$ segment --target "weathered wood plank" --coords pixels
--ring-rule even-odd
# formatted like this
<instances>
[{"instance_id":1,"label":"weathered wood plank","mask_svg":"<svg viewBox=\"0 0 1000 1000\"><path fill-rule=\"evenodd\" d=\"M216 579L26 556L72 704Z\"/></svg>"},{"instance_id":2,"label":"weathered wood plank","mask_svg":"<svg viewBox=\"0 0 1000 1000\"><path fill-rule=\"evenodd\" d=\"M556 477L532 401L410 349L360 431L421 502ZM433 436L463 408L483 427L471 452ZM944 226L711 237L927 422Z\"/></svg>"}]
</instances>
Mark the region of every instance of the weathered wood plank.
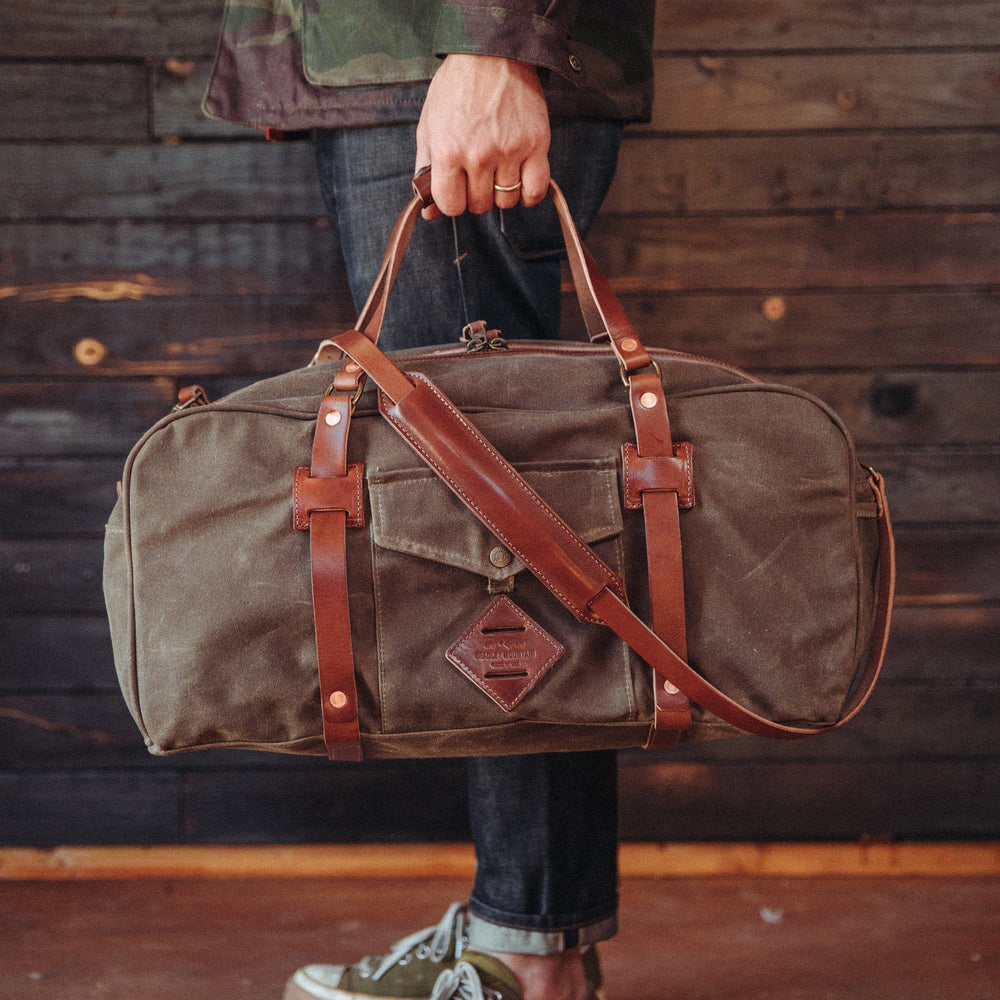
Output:
<instances>
[{"instance_id":1,"label":"weathered wood plank","mask_svg":"<svg viewBox=\"0 0 1000 1000\"><path fill-rule=\"evenodd\" d=\"M152 770L168 771L179 769L153 760L149 755L120 695L75 693L59 696L45 695L0 697L0 769L5 772L26 768L56 771L83 771L97 769L120 769L152 766Z\"/></svg>"},{"instance_id":2,"label":"weathered wood plank","mask_svg":"<svg viewBox=\"0 0 1000 1000\"><path fill-rule=\"evenodd\" d=\"M87 300L25 302L13 297L0 302L0 327L17 332L4 360L4 373L10 377L72 375L184 376L195 381L208 375L238 372L276 374L306 365L322 340L351 326L357 315L342 275L331 275L329 291L315 296L256 295L230 296L213 299L157 295L106 302Z\"/></svg>"},{"instance_id":3,"label":"weathered wood plank","mask_svg":"<svg viewBox=\"0 0 1000 1000\"><path fill-rule=\"evenodd\" d=\"M1000 816L994 791L1000 778L1000 764L995 760L972 762L925 761L915 762L747 764L645 764L623 768L620 784L623 839L632 840L739 839L760 840L855 839L865 837L917 838L952 837L957 835L991 837L1000 832Z\"/></svg>"},{"instance_id":4,"label":"weathered wood plank","mask_svg":"<svg viewBox=\"0 0 1000 1000\"><path fill-rule=\"evenodd\" d=\"M771 217L645 218L623 221L610 214L599 217L589 235L588 245L607 275L619 279L617 287L624 291L658 291L730 288L734 289L869 288L995 284L1000 278L1000 265L995 248L1000 245L1000 216L993 213L951 214L893 212L889 213Z\"/></svg>"},{"instance_id":5,"label":"weathered wood plank","mask_svg":"<svg viewBox=\"0 0 1000 1000\"><path fill-rule=\"evenodd\" d=\"M219 218L285 218L312 219L324 215L311 143L302 142L270 143L254 140L246 142L123 145L105 144L64 144L56 157L47 145L30 143L0 146L0 176L17 178L17 183L0 190L0 219Z\"/></svg>"},{"instance_id":6,"label":"weathered wood plank","mask_svg":"<svg viewBox=\"0 0 1000 1000\"><path fill-rule=\"evenodd\" d=\"M0 619L0 689L6 693L49 692L78 693L100 691L118 692L118 685L112 662L112 650L107 620L103 613L87 615L9 615L5 613Z\"/></svg>"},{"instance_id":7,"label":"weathered wood plank","mask_svg":"<svg viewBox=\"0 0 1000 1000\"><path fill-rule=\"evenodd\" d=\"M951 531L945 529L904 527L896 537L900 572L897 581L897 601L900 606L909 605L938 606L995 603L1000 600L1000 583L997 579L996 568L1000 563L1000 528L990 527Z\"/></svg>"},{"instance_id":8,"label":"weathered wood plank","mask_svg":"<svg viewBox=\"0 0 1000 1000\"><path fill-rule=\"evenodd\" d=\"M993 0L961 0L941 4L940 0L865 0L849 3L838 0L814 0L806 5L794 0L766 0L750 4L735 4L727 0L699 0L695 2L657 4L656 45L661 50L719 51L724 50L799 50L961 46L978 46L1000 34L1000 6Z\"/></svg>"},{"instance_id":9,"label":"weathered wood plank","mask_svg":"<svg viewBox=\"0 0 1000 1000\"><path fill-rule=\"evenodd\" d=\"M44 536L72 537L99 534L114 504L116 495L115 482L121 478L122 462L118 459L59 459L50 461L0 459L0 538Z\"/></svg>"},{"instance_id":10,"label":"weathered wood plank","mask_svg":"<svg viewBox=\"0 0 1000 1000\"><path fill-rule=\"evenodd\" d=\"M664 57L656 60L656 93L650 129L674 132L771 131L874 128L995 126L1000 123L1000 86L997 82L995 52L970 52L817 54L813 55Z\"/></svg>"},{"instance_id":11,"label":"weathered wood plank","mask_svg":"<svg viewBox=\"0 0 1000 1000\"><path fill-rule=\"evenodd\" d=\"M466 840L469 836L465 804L466 788L464 762L457 760L425 760L401 762L370 761L360 765L337 765L335 770L253 770L225 773L200 772L185 776L185 840L197 843L389 842L410 839L431 842Z\"/></svg>"},{"instance_id":12,"label":"weathered wood plank","mask_svg":"<svg viewBox=\"0 0 1000 1000\"><path fill-rule=\"evenodd\" d=\"M617 214L708 212L718 213L850 210L887 208L995 206L1000 203L1000 179L994 165L1000 157L1000 133L967 131L920 133L899 132L829 133L818 135L659 137L634 130L623 144L617 173L603 210Z\"/></svg>"},{"instance_id":13,"label":"weathered wood plank","mask_svg":"<svg viewBox=\"0 0 1000 1000\"><path fill-rule=\"evenodd\" d=\"M5 806L0 812L0 842L12 845L53 846L64 844L176 843L181 841L182 782L176 774L117 772L28 773L18 774L0 773L0 794Z\"/></svg>"},{"instance_id":14,"label":"weathered wood plank","mask_svg":"<svg viewBox=\"0 0 1000 1000\"><path fill-rule=\"evenodd\" d=\"M996 364L1000 334L1000 296L990 289L973 288L939 291L894 289L822 292L803 291L718 294L694 292L675 294L626 293L621 296L625 311L646 343L715 358L761 373L774 369L989 366ZM575 303L567 301L563 314L567 334L580 340L586 337ZM630 283L626 276L613 283L620 288Z\"/></svg>"},{"instance_id":15,"label":"weathered wood plank","mask_svg":"<svg viewBox=\"0 0 1000 1000\"><path fill-rule=\"evenodd\" d=\"M992 166L1000 156L999 133L964 130L929 134L892 132L770 136L663 138L635 131L624 142L617 175L604 208L613 213L741 212L1000 205L1000 180ZM0 191L0 219L71 218L316 218L323 214L311 144L303 142L274 143L246 142L127 145L66 145L55 158L46 146L29 143L0 147L0 175L19 178L16 184Z\"/></svg>"},{"instance_id":16,"label":"weathered wood plank","mask_svg":"<svg viewBox=\"0 0 1000 1000\"><path fill-rule=\"evenodd\" d=\"M620 798L621 829L623 840L762 840L855 839L865 836L916 838L967 836L988 837L1000 833L1000 821L993 792L1000 775L997 761L923 761L916 762L786 763L646 763L623 767ZM435 842L467 838L462 777L437 761L423 761L408 775L405 795L396 778L368 762L358 774L339 766L336 782L323 772L267 771L223 774L201 773L188 775L186 825L190 841L200 843L373 841L417 839Z\"/></svg>"},{"instance_id":17,"label":"weathered wood plank","mask_svg":"<svg viewBox=\"0 0 1000 1000\"><path fill-rule=\"evenodd\" d=\"M994 366L1000 332L1000 296L985 287L936 291L900 290L748 292L725 294L702 292L622 295L624 308L645 343L715 358L762 374L774 369L877 369L887 367ZM12 332L5 344L4 373L9 377L160 375L194 379L230 372L274 374L302 366L323 338L350 326L356 314L342 275L332 276L329 291L311 296L245 294L215 298L143 295L143 286L134 284L137 297L104 302L83 298L30 300L12 297L0 300L0 328ZM586 338L575 297L568 290L564 296L563 336L580 340Z\"/></svg>"},{"instance_id":18,"label":"weathered wood plank","mask_svg":"<svg viewBox=\"0 0 1000 1000\"><path fill-rule=\"evenodd\" d=\"M587 241L597 260L622 293L650 293L685 290L786 290L920 288L987 286L1000 282L1000 215L993 213L956 214L890 212L873 214L628 219L608 214L599 217ZM286 294L325 294L342 282L343 267L335 229L302 222L241 222L161 223L150 221L0 224L0 253L7 262L0 297L23 301L165 295Z\"/></svg>"},{"instance_id":19,"label":"weathered wood plank","mask_svg":"<svg viewBox=\"0 0 1000 1000\"><path fill-rule=\"evenodd\" d=\"M95 539L74 540L34 540L0 541L0 603L6 615L42 613L99 614L104 612L102 585L103 541Z\"/></svg>"},{"instance_id":20,"label":"weathered wood plank","mask_svg":"<svg viewBox=\"0 0 1000 1000\"><path fill-rule=\"evenodd\" d=\"M0 383L0 455L7 457L50 455L98 456L124 456L145 430L169 411L176 399L174 384L166 379L109 383L81 379L76 381Z\"/></svg>"},{"instance_id":21,"label":"weathered wood plank","mask_svg":"<svg viewBox=\"0 0 1000 1000\"><path fill-rule=\"evenodd\" d=\"M992 445L997 443L997 431L1000 421L1000 373L989 371L943 372L888 372L840 375L800 372L776 375L774 381L787 383L809 391L829 404L844 421L862 450L883 445Z\"/></svg>"},{"instance_id":22,"label":"weathered wood plank","mask_svg":"<svg viewBox=\"0 0 1000 1000\"><path fill-rule=\"evenodd\" d=\"M326 294L342 280L343 266L336 229L324 223L267 221L209 222L196 223L114 220L108 222L0 224L0 254L6 263L0 297L25 301L120 300L149 297L240 294Z\"/></svg>"},{"instance_id":23,"label":"weathered wood plank","mask_svg":"<svg viewBox=\"0 0 1000 1000\"><path fill-rule=\"evenodd\" d=\"M996 641L1000 631L1000 605L964 605L957 603L952 605L928 606L902 604L894 608L886 665L886 677L891 681L950 683L961 676L967 684L995 683L1000 673L1000 647ZM993 722L987 719L987 725L993 726Z\"/></svg>"},{"instance_id":24,"label":"weathered wood plank","mask_svg":"<svg viewBox=\"0 0 1000 1000\"><path fill-rule=\"evenodd\" d=\"M177 57L213 54L222 5L216 0L129 0L125 4L112 0L54 0L41 4L25 0L6 0L0 8L0 58L122 58Z\"/></svg>"},{"instance_id":25,"label":"weathered wood plank","mask_svg":"<svg viewBox=\"0 0 1000 1000\"><path fill-rule=\"evenodd\" d=\"M143 66L123 63L109 64L92 63L74 64L0 63L0 91L4 96L0 111L0 140L29 140L48 139L71 140L100 139L104 141L143 141L147 136L147 70Z\"/></svg>"},{"instance_id":26,"label":"weathered wood plank","mask_svg":"<svg viewBox=\"0 0 1000 1000\"><path fill-rule=\"evenodd\" d=\"M906 449L895 451L866 449L863 460L879 470L885 478L895 523L953 523L1000 522L1000 447L978 450L916 450Z\"/></svg>"},{"instance_id":27,"label":"weathered wood plank","mask_svg":"<svg viewBox=\"0 0 1000 1000\"><path fill-rule=\"evenodd\" d=\"M672 753L650 755L638 750L628 752L629 759L637 765L658 758L661 763L720 763L725 761L824 762L839 761L865 763L872 761L934 760L997 759L996 731L989 722L1000 709L1000 684L986 688L957 689L938 686L901 686L883 682L859 716L842 729L795 744L752 737L746 737L685 744Z\"/></svg>"}]
</instances>

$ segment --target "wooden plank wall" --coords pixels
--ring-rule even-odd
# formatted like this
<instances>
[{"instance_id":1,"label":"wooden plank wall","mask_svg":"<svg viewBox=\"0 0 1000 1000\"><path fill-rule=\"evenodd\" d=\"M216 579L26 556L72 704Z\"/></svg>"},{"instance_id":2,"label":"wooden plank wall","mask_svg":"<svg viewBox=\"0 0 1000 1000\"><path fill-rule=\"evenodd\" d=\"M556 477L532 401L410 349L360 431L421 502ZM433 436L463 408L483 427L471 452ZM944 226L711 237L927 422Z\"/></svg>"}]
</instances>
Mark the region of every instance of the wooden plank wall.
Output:
<instances>
[{"instance_id":1,"label":"wooden plank wall","mask_svg":"<svg viewBox=\"0 0 1000 1000\"><path fill-rule=\"evenodd\" d=\"M630 839L986 838L1000 836L1000 641L1000 3L992 0L758 0L679 0L659 5L656 120L629 133L618 179L590 241L647 341L713 356L815 391L842 412L867 460L886 472L899 531L900 598L885 680L863 717L843 733L795 746L740 740L668 753L623 755L623 835ZM323 220L307 143L276 145L200 117L198 105L214 43L219 0L86 0L44 5L8 0L0 9L0 512L0 844L461 840L467 835L459 763L377 763L360 767L234 752L160 760L146 756L117 692L99 592L102 530L127 448L170 404L178 385L198 378L216 393L241 381L300 365L325 329L351 321L335 230Z\"/></svg>"}]
</instances>

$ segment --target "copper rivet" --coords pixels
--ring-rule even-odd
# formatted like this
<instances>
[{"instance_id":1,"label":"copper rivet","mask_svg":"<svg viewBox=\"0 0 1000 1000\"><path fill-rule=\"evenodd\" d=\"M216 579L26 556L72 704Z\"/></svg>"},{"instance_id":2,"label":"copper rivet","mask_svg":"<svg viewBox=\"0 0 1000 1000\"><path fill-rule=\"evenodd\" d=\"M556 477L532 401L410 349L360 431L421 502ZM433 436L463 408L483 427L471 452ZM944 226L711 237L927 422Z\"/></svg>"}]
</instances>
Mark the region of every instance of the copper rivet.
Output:
<instances>
[{"instance_id":1,"label":"copper rivet","mask_svg":"<svg viewBox=\"0 0 1000 1000\"><path fill-rule=\"evenodd\" d=\"M360 369L359 365L353 362L348 362L344 367L344 372L353 374L357 373Z\"/></svg>"},{"instance_id":2,"label":"copper rivet","mask_svg":"<svg viewBox=\"0 0 1000 1000\"><path fill-rule=\"evenodd\" d=\"M577 72L581 71L583 67L579 57L574 54L571 54L568 61L572 69Z\"/></svg>"},{"instance_id":3,"label":"copper rivet","mask_svg":"<svg viewBox=\"0 0 1000 1000\"><path fill-rule=\"evenodd\" d=\"M334 709L340 709L346 706L348 699L346 694L341 691L333 691L329 697L329 702Z\"/></svg>"},{"instance_id":4,"label":"copper rivet","mask_svg":"<svg viewBox=\"0 0 1000 1000\"><path fill-rule=\"evenodd\" d=\"M669 681L664 681L663 686L664 691L669 695L675 695L680 693L680 689L674 685Z\"/></svg>"},{"instance_id":5,"label":"copper rivet","mask_svg":"<svg viewBox=\"0 0 1000 1000\"><path fill-rule=\"evenodd\" d=\"M496 546L489 552L489 559L492 565L498 568L503 568L511 564L512 558L511 554L507 549L502 546Z\"/></svg>"},{"instance_id":6,"label":"copper rivet","mask_svg":"<svg viewBox=\"0 0 1000 1000\"><path fill-rule=\"evenodd\" d=\"M658 397L655 392L649 391L641 394L639 401L643 408L650 409L656 406Z\"/></svg>"},{"instance_id":7,"label":"copper rivet","mask_svg":"<svg viewBox=\"0 0 1000 1000\"><path fill-rule=\"evenodd\" d=\"M638 343L634 338L626 338L621 342L620 346L624 351L631 352L637 349Z\"/></svg>"},{"instance_id":8,"label":"copper rivet","mask_svg":"<svg viewBox=\"0 0 1000 1000\"><path fill-rule=\"evenodd\" d=\"M339 411L330 411L325 416L325 423L329 426L333 427L338 425L342 419L342 413Z\"/></svg>"}]
</instances>

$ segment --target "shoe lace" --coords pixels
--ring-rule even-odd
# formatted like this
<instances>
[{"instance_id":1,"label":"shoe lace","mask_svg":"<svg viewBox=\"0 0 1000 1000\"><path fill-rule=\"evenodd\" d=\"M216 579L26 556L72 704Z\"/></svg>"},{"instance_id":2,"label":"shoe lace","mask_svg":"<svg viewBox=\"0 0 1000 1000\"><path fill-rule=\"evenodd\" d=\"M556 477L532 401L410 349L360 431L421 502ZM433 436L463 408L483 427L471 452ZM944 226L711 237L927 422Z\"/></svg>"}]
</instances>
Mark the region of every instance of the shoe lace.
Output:
<instances>
[{"instance_id":1,"label":"shoe lace","mask_svg":"<svg viewBox=\"0 0 1000 1000\"><path fill-rule=\"evenodd\" d=\"M456 960L461 953L466 942L464 929L465 921L465 909L461 903L453 903L436 926L432 926L416 932L398 941L381 960L379 965L371 976L372 980L377 980L393 967L405 961L416 951L423 957L440 964L445 958L454 939L454 953ZM474 1000L483 1000L481 995Z\"/></svg>"},{"instance_id":2,"label":"shoe lace","mask_svg":"<svg viewBox=\"0 0 1000 1000\"><path fill-rule=\"evenodd\" d=\"M430 1000L502 1000L502 995L494 990L484 989L476 969L468 962L460 961L453 968L442 970L431 992Z\"/></svg>"}]
</instances>

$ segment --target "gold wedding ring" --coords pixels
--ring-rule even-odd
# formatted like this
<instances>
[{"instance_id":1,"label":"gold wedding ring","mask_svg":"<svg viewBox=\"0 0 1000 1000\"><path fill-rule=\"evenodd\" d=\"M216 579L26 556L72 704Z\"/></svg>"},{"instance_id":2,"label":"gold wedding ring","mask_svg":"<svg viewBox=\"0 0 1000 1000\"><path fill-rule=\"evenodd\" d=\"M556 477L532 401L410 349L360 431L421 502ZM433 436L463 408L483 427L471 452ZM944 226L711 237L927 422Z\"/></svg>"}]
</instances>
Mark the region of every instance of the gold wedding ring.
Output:
<instances>
[{"instance_id":1,"label":"gold wedding ring","mask_svg":"<svg viewBox=\"0 0 1000 1000\"><path fill-rule=\"evenodd\" d=\"M501 193L510 193L516 191L521 188L522 184L520 180L516 183L508 186L503 186L496 184L493 185L496 192Z\"/></svg>"}]
</instances>

